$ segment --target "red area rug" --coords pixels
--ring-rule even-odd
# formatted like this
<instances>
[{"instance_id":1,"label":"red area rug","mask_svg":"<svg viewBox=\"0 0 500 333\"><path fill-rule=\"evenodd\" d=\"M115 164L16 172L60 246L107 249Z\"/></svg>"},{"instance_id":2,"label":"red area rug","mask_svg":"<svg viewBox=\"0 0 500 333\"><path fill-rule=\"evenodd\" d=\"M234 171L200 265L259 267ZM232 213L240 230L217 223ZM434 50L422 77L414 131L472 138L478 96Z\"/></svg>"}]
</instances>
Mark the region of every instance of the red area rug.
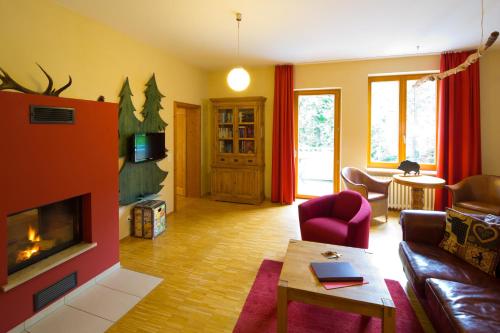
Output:
<instances>
[{"instance_id":1,"label":"red area rug","mask_svg":"<svg viewBox=\"0 0 500 333\"><path fill-rule=\"evenodd\" d=\"M277 285L282 266L281 262L264 259L233 332L238 333L276 333L276 323ZM291 301L288 307L288 332L293 333L334 332L355 333L381 332L381 320L377 318L367 318L360 315L343 312L327 308ZM389 291L396 306L397 315L396 326L397 332L410 333L418 333L423 331L403 289L397 281L385 280Z\"/></svg>"}]
</instances>

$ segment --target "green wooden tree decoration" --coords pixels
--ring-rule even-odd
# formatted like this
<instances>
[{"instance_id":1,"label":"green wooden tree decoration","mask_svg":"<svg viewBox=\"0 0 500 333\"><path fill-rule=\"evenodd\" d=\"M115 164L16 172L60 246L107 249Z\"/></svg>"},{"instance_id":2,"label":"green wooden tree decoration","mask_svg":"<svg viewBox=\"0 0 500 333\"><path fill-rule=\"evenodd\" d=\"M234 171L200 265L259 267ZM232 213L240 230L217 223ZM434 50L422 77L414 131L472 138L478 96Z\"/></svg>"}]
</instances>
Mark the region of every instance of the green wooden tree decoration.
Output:
<instances>
[{"instance_id":1,"label":"green wooden tree decoration","mask_svg":"<svg viewBox=\"0 0 500 333\"><path fill-rule=\"evenodd\" d=\"M158 166L156 162L147 162L141 164L142 168L143 175L142 180L142 186L143 194L152 194L160 192L163 187L162 183L165 179L169 172L164 171Z\"/></svg>"},{"instance_id":2,"label":"green wooden tree decoration","mask_svg":"<svg viewBox=\"0 0 500 333\"><path fill-rule=\"evenodd\" d=\"M136 201L144 194L142 187L143 172L142 171L143 167L142 164L136 164L126 161L120 171L119 178L119 201L120 205L127 205Z\"/></svg>"},{"instance_id":3,"label":"green wooden tree decoration","mask_svg":"<svg viewBox=\"0 0 500 333\"><path fill-rule=\"evenodd\" d=\"M123 156L121 148L124 147L123 154L127 155L127 141L131 135L141 132L163 132L167 125L160 117L159 112L162 108L161 104L161 100L164 96L160 93L157 87L154 74L147 84L145 92L146 98L142 113L144 117L144 121L140 123L132 112L135 110L130 98L132 95L127 78L120 93L120 109L119 122L120 144L120 156ZM152 161L137 164L129 162L127 158L120 172L120 205L126 205L132 203L147 195L158 193L163 187L162 182L169 173L158 167L157 163ZM128 117L129 114L134 118ZM122 138L124 143L122 147Z\"/></svg>"},{"instance_id":4,"label":"green wooden tree decoration","mask_svg":"<svg viewBox=\"0 0 500 333\"><path fill-rule=\"evenodd\" d=\"M161 105L161 99L166 96L161 94L159 90L155 78L154 73L146 85L147 87L145 91L146 99L144 104L142 113L144 120L142 124L142 128L143 132L163 132L167 125L160 116L159 111L164 108Z\"/></svg>"},{"instance_id":5,"label":"green wooden tree decoration","mask_svg":"<svg viewBox=\"0 0 500 333\"><path fill-rule=\"evenodd\" d=\"M119 109L119 157L126 156L128 152L127 150L129 137L134 134L138 132L140 123L134 114L135 108L132 102L131 97L133 95L131 91L128 78L126 78L119 95L120 96Z\"/></svg>"}]
</instances>

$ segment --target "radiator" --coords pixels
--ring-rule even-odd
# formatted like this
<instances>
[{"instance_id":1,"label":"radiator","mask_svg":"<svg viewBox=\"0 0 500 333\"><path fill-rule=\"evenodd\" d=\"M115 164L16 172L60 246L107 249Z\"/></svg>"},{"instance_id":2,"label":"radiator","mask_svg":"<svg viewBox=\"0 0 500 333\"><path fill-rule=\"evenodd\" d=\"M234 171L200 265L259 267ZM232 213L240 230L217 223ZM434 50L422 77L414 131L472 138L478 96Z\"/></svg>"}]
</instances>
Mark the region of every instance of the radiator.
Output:
<instances>
[{"instance_id":1,"label":"radiator","mask_svg":"<svg viewBox=\"0 0 500 333\"><path fill-rule=\"evenodd\" d=\"M392 181L389 188L389 199L388 201L389 209L396 210L411 209L411 188L407 186L396 183ZM435 190L433 189L424 189L424 210L434 210ZM375 176L375 178L387 180L393 177L389 177Z\"/></svg>"}]
</instances>

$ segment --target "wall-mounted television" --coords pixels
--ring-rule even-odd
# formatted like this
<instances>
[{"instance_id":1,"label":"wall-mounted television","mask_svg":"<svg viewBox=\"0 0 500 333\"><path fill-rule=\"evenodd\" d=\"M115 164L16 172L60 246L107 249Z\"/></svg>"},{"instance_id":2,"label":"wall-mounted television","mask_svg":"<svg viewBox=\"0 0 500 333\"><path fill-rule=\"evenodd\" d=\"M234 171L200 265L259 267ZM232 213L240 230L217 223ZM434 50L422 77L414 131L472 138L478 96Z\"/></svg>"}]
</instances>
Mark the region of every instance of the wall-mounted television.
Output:
<instances>
[{"instance_id":1,"label":"wall-mounted television","mask_svg":"<svg viewBox=\"0 0 500 333\"><path fill-rule=\"evenodd\" d=\"M138 133L133 135L130 140L130 160L135 163L139 163L149 161L154 161L162 159L166 157L165 138L165 132L160 132L158 133Z\"/></svg>"}]
</instances>

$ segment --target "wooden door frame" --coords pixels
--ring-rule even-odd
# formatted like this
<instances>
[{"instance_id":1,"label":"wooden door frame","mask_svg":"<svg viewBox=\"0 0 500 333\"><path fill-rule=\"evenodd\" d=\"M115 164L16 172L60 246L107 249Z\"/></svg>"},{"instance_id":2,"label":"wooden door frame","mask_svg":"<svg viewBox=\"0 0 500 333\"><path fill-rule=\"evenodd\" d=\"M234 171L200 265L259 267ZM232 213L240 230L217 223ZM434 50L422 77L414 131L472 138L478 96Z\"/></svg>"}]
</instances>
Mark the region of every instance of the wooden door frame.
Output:
<instances>
[{"instance_id":1,"label":"wooden door frame","mask_svg":"<svg viewBox=\"0 0 500 333\"><path fill-rule=\"evenodd\" d=\"M177 211L176 210L176 183L175 171L176 173L175 166L176 163L175 158L176 139L175 133L177 125L177 120L175 115L178 108L183 108L187 110L185 111L192 110L199 110L199 115L200 127L201 125L201 105L187 103L175 101L173 102L174 106L173 119L174 123L173 130L173 138L174 160L174 170L173 175L174 179L173 196L173 212ZM202 138L201 133L201 126L200 129L200 155L201 153L201 142ZM201 192L201 182L200 183L200 194ZM201 163L201 155L200 157L200 165ZM201 164L200 166L200 172L201 170ZM201 174L199 179L201 180Z\"/></svg>"},{"instance_id":2,"label":"wooden door frame","mask_svg":"<svg viewBox=\"0 0 500 333\"><path fill-rule=\"evenodd\" d=\"M334 158L333 179L334 185L333 192L336 193L340 191L340 139L341 117L341 89L338 88L334 89L316 89L294 90L294 143L295 149L294 153L295 169L295 194L296 198L301 198L308 199L316 197L316 196L298 194L298 127L298 97L301 95L316 95L329 94L335 96L334 113Z\"/></svg>"}]
</instances>

